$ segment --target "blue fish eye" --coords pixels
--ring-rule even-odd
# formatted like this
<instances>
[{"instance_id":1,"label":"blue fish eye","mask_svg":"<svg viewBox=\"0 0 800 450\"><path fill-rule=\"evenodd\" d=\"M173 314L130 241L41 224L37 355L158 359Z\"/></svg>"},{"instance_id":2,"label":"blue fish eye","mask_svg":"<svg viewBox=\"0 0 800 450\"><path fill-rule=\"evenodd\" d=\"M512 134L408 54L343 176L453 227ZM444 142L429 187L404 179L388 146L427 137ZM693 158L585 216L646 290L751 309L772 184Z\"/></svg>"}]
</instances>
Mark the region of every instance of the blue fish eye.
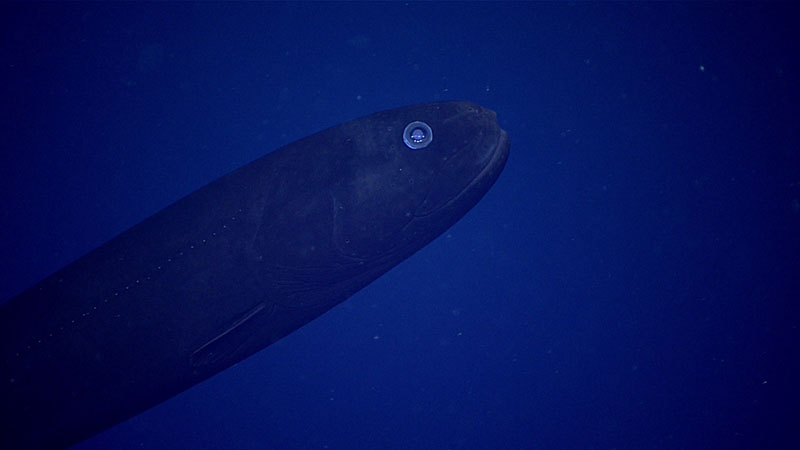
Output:
<instances>
[{"instance_id":1,"label":"blue fish eye","mask_svg":"<svg viewBox=\"0 0 800 450\"><path fill-rule=\"evenodd\" d=\"M425 148L433 141L433 133L431 127L423 121L413 121L406 126L403 132L403 140L406 146L414 150Z\"/></svg>"}]
</instances>

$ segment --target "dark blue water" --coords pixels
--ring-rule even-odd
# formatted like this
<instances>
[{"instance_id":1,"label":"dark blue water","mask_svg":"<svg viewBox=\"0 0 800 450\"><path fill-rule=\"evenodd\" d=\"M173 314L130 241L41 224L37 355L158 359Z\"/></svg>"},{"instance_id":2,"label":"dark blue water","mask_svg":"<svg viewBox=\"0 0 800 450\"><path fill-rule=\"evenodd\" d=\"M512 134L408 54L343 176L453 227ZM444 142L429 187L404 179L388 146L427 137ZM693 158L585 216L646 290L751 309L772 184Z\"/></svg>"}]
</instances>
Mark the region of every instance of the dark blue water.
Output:
<instances>
[{"instance_id":1,"label":"dark blue water","mask_svg":"<svg viewBox=\"0 0 800 450\"><path fill-rule=\"evenodd\" d=\"M179 396L75 447L79 449L644 449L795 448L800 438L798 338L800 289L800 13L791 4L224 4L3 4L0 22L0 299L6 299L198 187L282 145L348 119L407 104L444 99L468 99L495 110L512 140L512 153L501 179L475 209L443 236L333 311L250 359Z\"/></svg>"}]
</instances>

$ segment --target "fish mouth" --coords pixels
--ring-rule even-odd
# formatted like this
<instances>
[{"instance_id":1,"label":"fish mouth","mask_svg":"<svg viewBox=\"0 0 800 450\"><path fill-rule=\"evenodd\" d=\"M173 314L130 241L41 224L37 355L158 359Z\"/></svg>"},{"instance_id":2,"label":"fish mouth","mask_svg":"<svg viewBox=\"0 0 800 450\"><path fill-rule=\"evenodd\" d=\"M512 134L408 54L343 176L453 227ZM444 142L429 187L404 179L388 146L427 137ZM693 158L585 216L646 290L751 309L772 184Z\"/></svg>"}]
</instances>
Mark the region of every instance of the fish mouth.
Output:
<instances>
[{"instance_id":1,"label":"fish mouth","mask_svg":"<svg viewBox=\"0 0 800 450\"><path fill-rule=\"evenodd\" d=\"M490 183L489 187L495 182L507 162L510 147L508 135L505 130L500 129L500 134L498 138L498 141L489 157L489 160L481 171L473 180L470 184L471 185L486 179L490 179ZM465 190L469 189L469 185Z\"/></svg>"},{"instance_id":2,"label":"fish mouth","mask_svg":"<svg viewBox=\"0 0 800 450\"><path fill-rule=\"evenodd\" d=\"M452 201L458 201L460 198L465 197L474 192L480 197L485 194L498 178L504 167L507 161L510 148L508 134L501 128L497 142L491 152L485 165L480 171L472 180Z\"/></svg>"},{"instance_id":3,"label":"fish mouth","mask_svg":"<svg viewBox=\"0 0 800 450\"><path fill-rule=\"evenodd\" d=\"M473 207L496 181L506 164L510 148L508 135L505 130L498 128L499 132L495 143L491 150L486 152L482 160L483 165L475 176L459 191L448 200L433 207L426 201L421 204L414 213L413 218L423 218L458 205L464 203L468 204L467 209Z\"/></svg>"}]
</instances>

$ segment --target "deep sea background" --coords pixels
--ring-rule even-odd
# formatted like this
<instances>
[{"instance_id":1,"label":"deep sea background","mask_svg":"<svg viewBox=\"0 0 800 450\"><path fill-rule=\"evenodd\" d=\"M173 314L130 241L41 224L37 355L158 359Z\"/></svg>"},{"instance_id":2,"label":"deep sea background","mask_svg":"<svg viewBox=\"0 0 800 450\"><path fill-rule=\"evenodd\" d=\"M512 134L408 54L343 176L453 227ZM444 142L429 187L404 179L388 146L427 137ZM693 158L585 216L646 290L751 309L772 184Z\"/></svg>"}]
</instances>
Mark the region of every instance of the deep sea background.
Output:
<instances>
[{"instance_id":1,"label":"deep sea background","mask_svg":"<svg viewBox=\"0 0 800 450\"><path fill-rule=\"evenodd\" d=\"M503 175L482 201L443 236L332 311L274 345L208 381L75 447L81 449L796 449L800 442L799 369L800 229L800 9L791 3L602 3L410 3L235 3L1 4L0 18L0 300L4 301L196 188L278 147L338 123L384 109L433 100L466 99L495 110L511 139L511 155Z\"/></svg>"}]
</instances>

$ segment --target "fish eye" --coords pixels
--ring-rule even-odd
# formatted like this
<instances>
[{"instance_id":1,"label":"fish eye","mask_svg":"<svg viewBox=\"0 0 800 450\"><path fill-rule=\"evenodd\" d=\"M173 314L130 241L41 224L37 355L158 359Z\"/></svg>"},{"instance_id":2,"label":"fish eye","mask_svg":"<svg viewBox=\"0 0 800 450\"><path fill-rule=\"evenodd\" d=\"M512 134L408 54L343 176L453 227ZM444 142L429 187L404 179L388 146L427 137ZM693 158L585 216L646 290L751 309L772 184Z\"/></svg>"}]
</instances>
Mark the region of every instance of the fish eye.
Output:
<instances>
[{"instance_id":1,"label":"fish eye","mask_svg":"<svg viewBox=\"0 0 800 450\"><path fill-rule=\"evenodd\" d=\"M433 135L431 127L423 121L413 121L406 126L403 132L403 140L406 146L414 150L425 148L433 141Z\"/></svg>"}]
</instances>

